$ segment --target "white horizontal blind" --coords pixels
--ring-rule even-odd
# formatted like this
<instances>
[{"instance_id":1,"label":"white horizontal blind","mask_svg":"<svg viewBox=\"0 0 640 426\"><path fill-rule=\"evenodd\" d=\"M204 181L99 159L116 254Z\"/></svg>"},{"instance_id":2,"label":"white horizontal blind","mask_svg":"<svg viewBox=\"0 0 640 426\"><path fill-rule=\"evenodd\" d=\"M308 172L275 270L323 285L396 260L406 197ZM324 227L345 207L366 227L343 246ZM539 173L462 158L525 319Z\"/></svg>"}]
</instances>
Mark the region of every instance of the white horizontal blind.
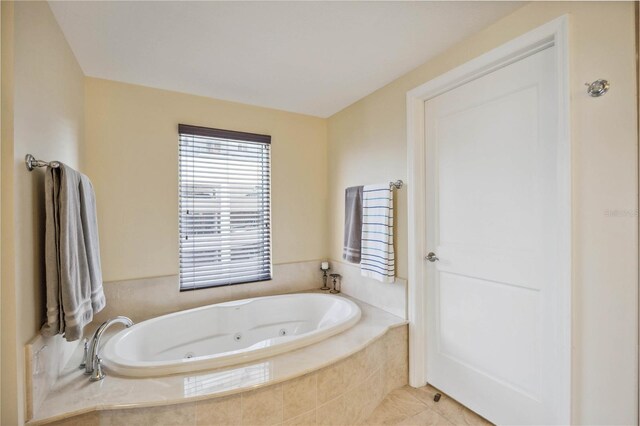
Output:
<instances>
[{"instance_id":1,"label":"white horizontal blind","mask_svg":"<svg viewBox=\"0 0 640 426\"><path fill-rule=\"evenodd\" d=\"M179 253L181 290L185 290L267 280L271 279L270 152L270 136L184 125L179 125L179 224L180 240Z\"/></svg>"}]
</instances>

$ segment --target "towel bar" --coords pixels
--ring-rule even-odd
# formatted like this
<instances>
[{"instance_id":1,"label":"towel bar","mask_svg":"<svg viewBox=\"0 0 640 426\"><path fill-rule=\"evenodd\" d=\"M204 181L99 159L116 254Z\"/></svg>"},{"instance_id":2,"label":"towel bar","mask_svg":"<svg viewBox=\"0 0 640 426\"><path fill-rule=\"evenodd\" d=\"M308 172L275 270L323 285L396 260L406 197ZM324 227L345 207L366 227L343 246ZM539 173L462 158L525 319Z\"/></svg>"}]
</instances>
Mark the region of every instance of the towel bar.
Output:
<instances>
[{"instance_id":1,"label":"towel bar","mask_svg":"<svg viewBox=\"0 0 640 426\"><path fill-rule=\"evenodd\" d=\"M58 168L61 164L57 161L46 162L41 160L36 160L34 156L28 153L25 157L25 163L28 171L32 171L36 168L49 166L53 168Z\"/></svg>"}]
</instances>

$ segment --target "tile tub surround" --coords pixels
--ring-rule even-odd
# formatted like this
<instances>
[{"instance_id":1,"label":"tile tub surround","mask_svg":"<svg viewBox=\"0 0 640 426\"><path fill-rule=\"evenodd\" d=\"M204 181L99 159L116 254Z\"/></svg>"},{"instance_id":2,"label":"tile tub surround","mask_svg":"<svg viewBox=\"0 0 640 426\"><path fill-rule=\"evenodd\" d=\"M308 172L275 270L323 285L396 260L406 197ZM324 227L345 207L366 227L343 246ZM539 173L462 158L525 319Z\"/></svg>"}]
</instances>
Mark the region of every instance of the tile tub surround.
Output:
<instances>
[{"instance_id":1,"label":"tile tub surround","mask_svg":"<svg viewBox=\"0 0 640 426\"><path fill-rule=\"evenodd\" d=\"M339 273L342 277L342 283L341 291L350 296L386 311L396 316L407 319L407 280L405 279L396 277L395 282L391 283L383 283L367 277L362 277L359 265L340 261L333 260L330 262L331 268L330 273Z\"/></svg>"},{"instance_id":2,"label":"tile tub surround","mask_svg":"<svg viewBox=\"0 0 640 426\"><path fill-rule=\"evenodd\" d=\"M130 317L134 322L138 322L165 314L216 303L255 297L296 292L320 288L322 284L322 274L320 270L321 260L308 261L273 265L273 280L187 291L179 291L178 275L109 282L104 284L104 289L107 305L104 310L96 315L94 322L101 323L117 315L124 315Z\"/></svg>"},{"instance_id":3,"label":"tile tub surround","mask_svg":"<svg viewBox=\"0 0 640 426\"><path fill-rule=\"evenodd\" d=\"M406 321L365 303L355 300L362 310L361 321L349 330L312 345L300 349L231 368L154 378L129 378L110 375L102 382L90 383L82 371L76 368L82 353L77 351L42 404L38 408L29 424L43 424L61 420L78 424L146 424L150 418L154 424L173 421L160 412L175 414L184 413L184 424L196 424L197 413L202 411L222 413L231 405L240 398L245 424L256 424L251 414L265 407L280 407L279 411L264 415L263 419L276 422L301 421L316 415L319 423L345 420L334 412L342 407L350 418L363 418L376 406L352 401L379 401L388 391L407 384L408 368L408 349ZM300 390L308 388L316 388L316 399ZM375 389L376 393L370 394L367 389ZM222 404L220 410L213 407ZM208 419L204 424L213 424Z\"/></svg>"},{"instance_id":4,"label":"tile tub surround","mask_svg":"<svg viewBox=\"0 0 640 426\"><path fill-rule=\"evenodd\" d=\"M85 329L85 336L90 337L98 325L110 318L120 315L125 315L138 322L168 313L216 303L247 298L303 291L320 288L322 284L321 260L273 265L273 280L260 282L183 292L178 291L178 275L111 282L104 283L104 290L108 303L104 310L97 314L92 324ZM72 355L82 341L66 342L62 336L45 337L38 334L25 348L27 388L27 419L33 418L35 413L49 392Z\"/></svg>"}]
</instances>

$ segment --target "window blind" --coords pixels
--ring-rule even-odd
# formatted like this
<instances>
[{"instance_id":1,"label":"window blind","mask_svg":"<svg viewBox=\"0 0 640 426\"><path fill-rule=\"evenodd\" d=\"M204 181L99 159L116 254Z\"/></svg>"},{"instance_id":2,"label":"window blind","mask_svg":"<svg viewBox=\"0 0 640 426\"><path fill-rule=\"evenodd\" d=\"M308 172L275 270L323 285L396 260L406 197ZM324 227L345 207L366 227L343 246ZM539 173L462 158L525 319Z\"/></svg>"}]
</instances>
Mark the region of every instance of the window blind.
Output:
<instances>
[{"instance_id":1,"label":"window blind","mask_svg":"<svg viewBox=\"0 0 640 426\"><path fill-rule=\"evenodd\" d=\"M185 125L179 126L179 235L180 289L186 290L251 282L271 279L270 146L270 136Z\"/></svg>"}]
</instances>

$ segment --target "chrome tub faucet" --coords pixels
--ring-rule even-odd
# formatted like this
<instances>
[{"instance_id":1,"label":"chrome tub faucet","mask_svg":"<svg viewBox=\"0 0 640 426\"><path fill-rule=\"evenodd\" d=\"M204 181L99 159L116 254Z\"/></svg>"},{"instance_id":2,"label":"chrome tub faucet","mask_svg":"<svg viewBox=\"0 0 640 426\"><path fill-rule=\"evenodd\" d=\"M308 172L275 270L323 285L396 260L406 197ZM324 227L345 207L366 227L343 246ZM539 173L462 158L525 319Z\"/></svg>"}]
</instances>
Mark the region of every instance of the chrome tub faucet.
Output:
<instances>
[{"instance_id":1,"label":"chrome tub faucet","mask_svg":"<svg viewBox=\"0 0 640 426\"><path fill-rule=\"evenodd\" d=\"M105 378L105 374L102 370L102 360L99 356L98 352L101 339L106 330L112 325L119 323L124 324L127 329L134 324L132 320L125 316L118 316L104 322L95 332L90 342L85 342L85 353L83 362L86 375L90 375L90 381L99 381Z\"/></svg>"}]
</instances>

